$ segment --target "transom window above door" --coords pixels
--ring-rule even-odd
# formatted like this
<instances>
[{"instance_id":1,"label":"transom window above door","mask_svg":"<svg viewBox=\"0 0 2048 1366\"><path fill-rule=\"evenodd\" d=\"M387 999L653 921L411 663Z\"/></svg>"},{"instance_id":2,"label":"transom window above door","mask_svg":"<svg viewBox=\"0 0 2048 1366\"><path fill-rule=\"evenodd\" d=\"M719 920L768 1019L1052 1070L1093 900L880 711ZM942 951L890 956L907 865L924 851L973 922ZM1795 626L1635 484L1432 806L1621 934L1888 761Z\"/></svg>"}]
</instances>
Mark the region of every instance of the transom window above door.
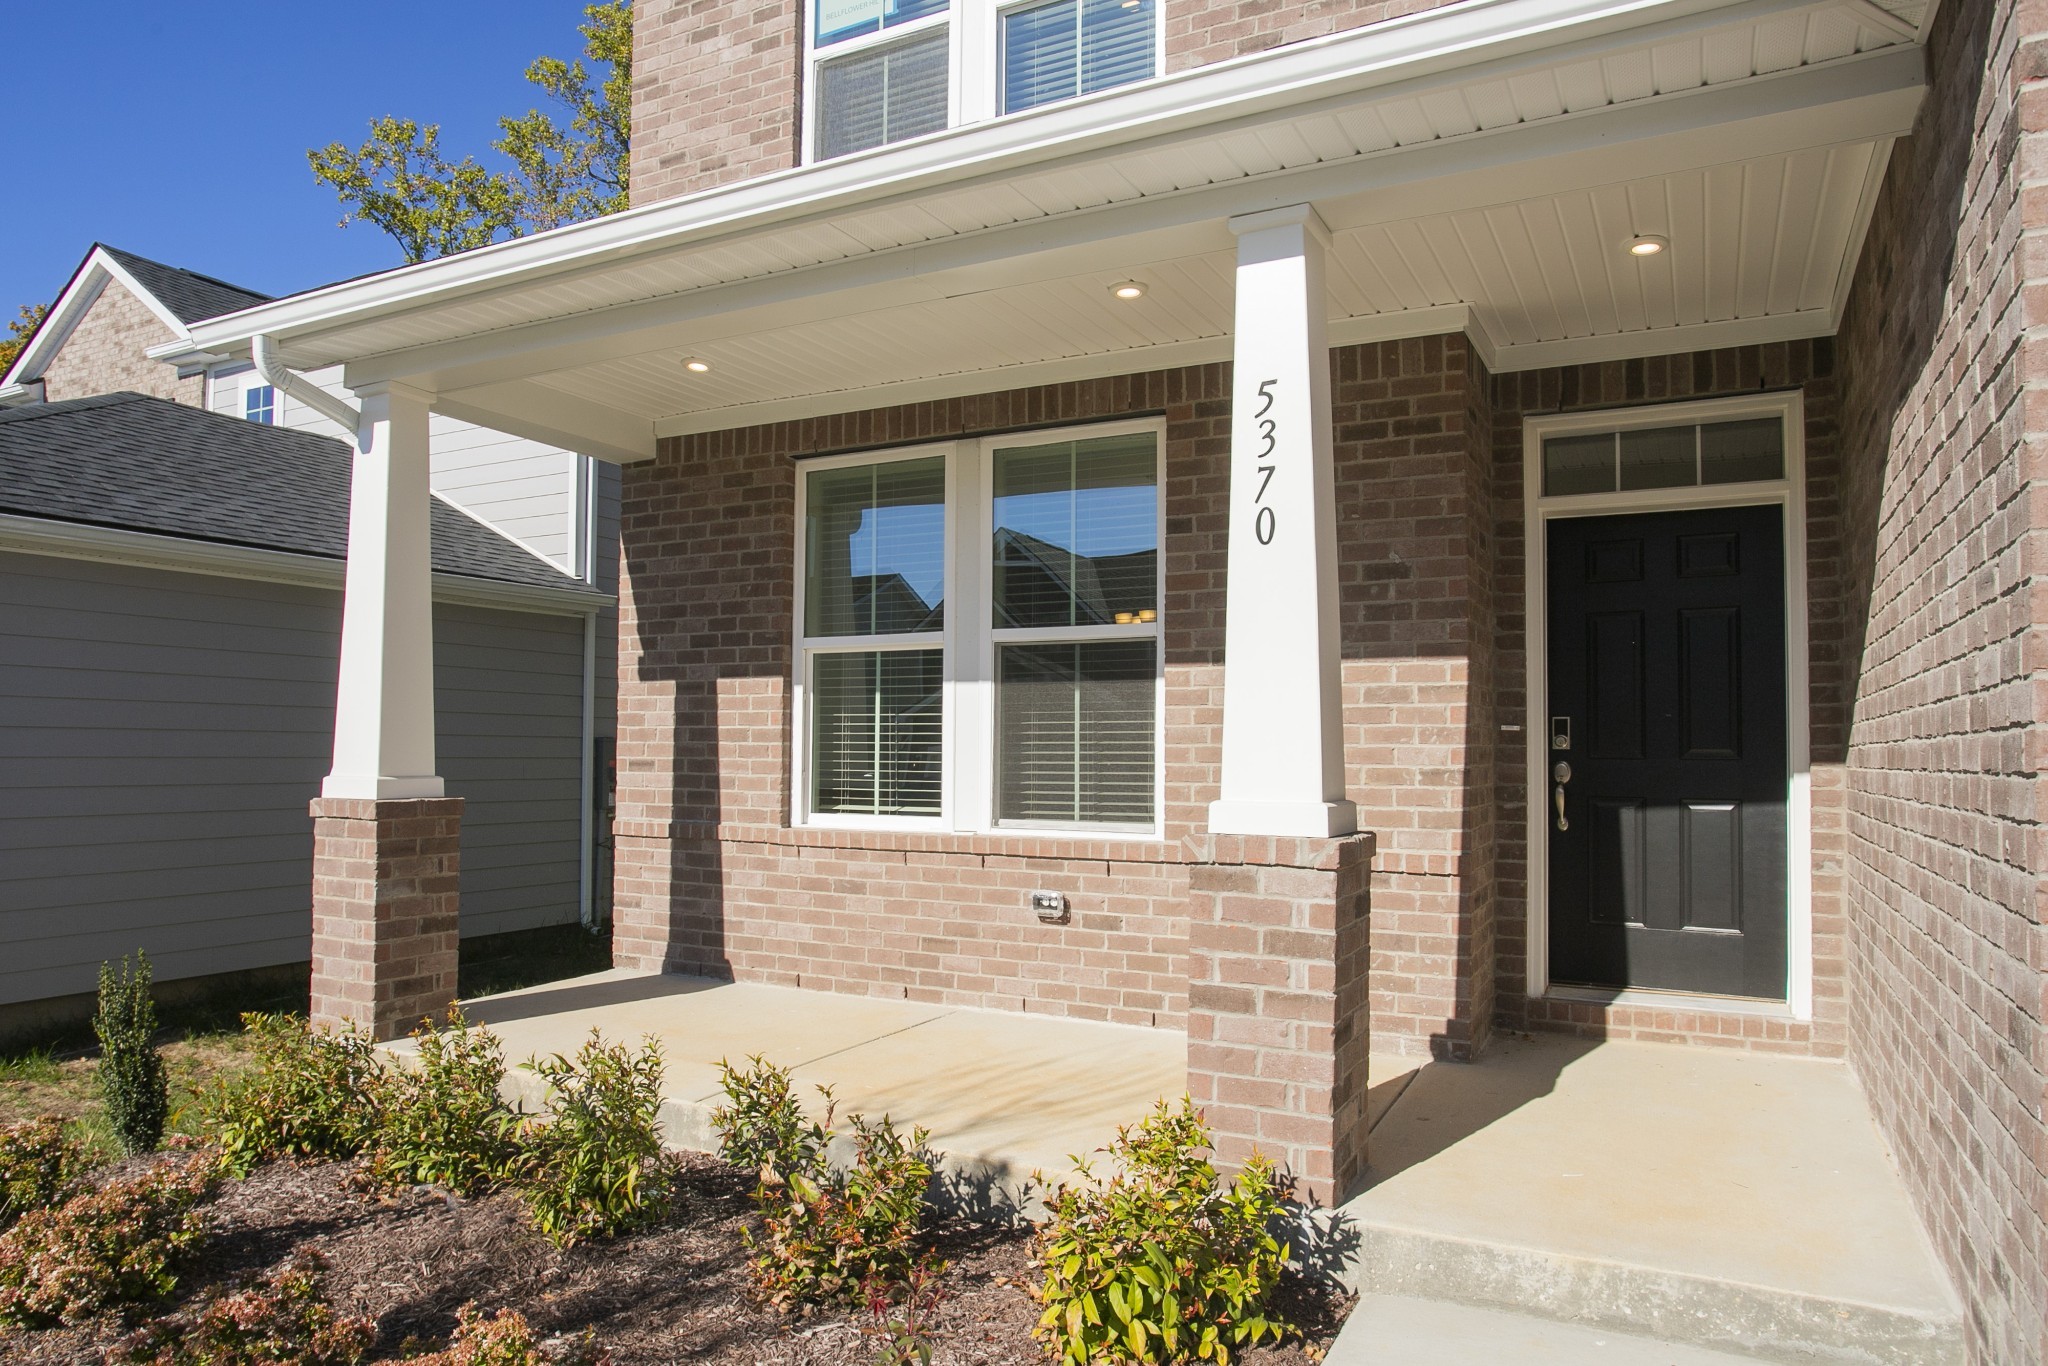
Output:
<instances>
[{"instance_id":1,"label":"transom window above door","mask_svg":"<svg viewBox=\"0 0 2048 1366\"><path fill-rule=\"evenodd\" d=\"M1546 436L1542 441L1542 496L1554 497L1772 481L1785 477L1784 422L1780 416L1761 417Z\"/></svg>"},{"instance_id":2,"label":"transom window above door","mask_svg":"<svg viewBox=\"0 0 2048 1366\"><path fill-rule=\"evenodd\" d=\"M800 474L798 821L807 823L914 828L1092 830L1156 835L1160 809L1161 604L1159 429L1150 421L807 462Z\"/></svg>"},{"instance_id":3,"label":"transom window above door","mask_svg":"<svg viewBox=\"0 0 2048 1366\"><path fill-rule=\"evenodd\" d=\"M806 45L810 95L805 143L808 160L823 160L1152 78L1160 66L1159 0L837 0L811 0Z\"/></svg>"}]
</instances>

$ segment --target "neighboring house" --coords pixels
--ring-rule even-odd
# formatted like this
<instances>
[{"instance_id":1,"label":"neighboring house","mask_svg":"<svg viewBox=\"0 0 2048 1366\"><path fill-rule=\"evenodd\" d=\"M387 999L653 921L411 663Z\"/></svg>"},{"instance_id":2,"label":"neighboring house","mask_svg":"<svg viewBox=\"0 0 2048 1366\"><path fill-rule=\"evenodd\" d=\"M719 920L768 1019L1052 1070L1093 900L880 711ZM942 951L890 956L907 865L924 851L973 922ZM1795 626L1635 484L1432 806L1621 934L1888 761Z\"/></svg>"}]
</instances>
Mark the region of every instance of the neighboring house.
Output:
<instances>
[{"instance_id":1,"label":"neighboring house","mask_svg":"<svg viewBox=\"0 0 2048 1366\"><path fill-rule=\"evenodd\" d=\"M327 438L221 417L156 397L122 393L0 410L0 803L0 1010L91 991L100 961L143 947L167 980L306 962L312 849L303 813L331 759L349 480L349 448ZM432 509L437 733L452 789L468 798L463 845L467 934L491 934L575 921L586 867L580 845L585 737L584 635L601 602L589 588L455 508L436 502Z\"/></svg>"},{"instance_id":2,"label":"neighboring house","mask_svg":"<svg viewBox=\"0 0 2048 1366\"><path fill-rule=\"evenodd\" d=\"M94 964L139 943L159 953L158 976L165 981L306 960L307 898L303 812L326 768L245 769L229 712L217 712L214 739L183 742L227 767L205 789L221 806L145 779L105 813L89 799L62 818L40 806L50 775L25 759L0 779L0 847L21 851L0 865L1 908L19 969L0 969L0 1007L91 989ZM64 477L79 494L106 490L150 440L165 463L121 500L121 526L209 540L189 525L150 523L150 511L216 505L232 539L278 515L277 503L249 502L219 471L226 452L319 450L322 544L253 542L276 550L340 556L345 548L346 461L343 449L294 434L345 435L330 419L262 382L248 362L163 364L150 351L187 348L192 323L266 300L264 295L103 245L94 245L0 385L0 416L53 405L41 423L10 426L14 468ZM557 599L537 618L476 617L474 591L436 618L442 704L480 747L514 745L528 722L535 740L528 816L515 819L521 781L472 755L464 790L494 827L464 841L471 863L498 887L489 913L463 922L467 936L602 917L609 894L599 783L613 728L616 608L596 594ZM616 588L616 472L560 448L436 416L433 469L437 566L455 574L482 549L550 589ZM338 571L322 564L309 580L286 577L259 591L266 611L302 619L282 635L263 626L246 651L280 650L293 659L282 676L251 668L295 721L294 750L330 755L338 604L331 594L307 594L306 582L338 583ZM137 537L125 534L111 560L128 566L64 591L97 596L98 610L77 615L80 630L117 632L97 645L96 669L144 645L117 633L154 608L111 606L128 593L176 620L258 610L242 602L281 561L265 560L239 584L188 578L204 554L171 555L183 596L173 604L132 556ZM104 766L86 786L114 785L162 760L152 723L69 740ZM0 570L0 611L29 611L26 598L89 572L80 560L43 562L8 553ZM54 542L18 517L90 517L90 503L51 513L12 485L0 493L11 519L4 549L42 556ZM141 661L121 666L133 697L175 716L190 683ZM237 421L185 421L128 403L70 406L89 397L141 393ZM272 804L230 853L188 835L252 812L258 800ZM9 668L28 669L43 626L8 623ZM12 697L0 727L20 735L52 724ZM555 734L562 705L574 709L577 743L565 776ZM328 638L308 642L304 624L313 598ZM123 857L91 864L89 850L129 839ZM308 667L326 691L316 706L302 688ZM49 943L20 916L65 928ZM512 665L500 676L481 666L495 650ZM63 763L46 732L32 753ZM192 487L180 484L180 454L194 458ZM312 379L345 397L337 372ZM148 791L175 805L175 815L148 806ZM31 689L53 674L12 673ZM577 788L567 805L558 801L564 776ZM501 751L497 765L518 767L516 754Z\"/></svg>"},{"instance_id":3,"label":"neighboring house","mask_svg":"<svg viewBox=\"0 0 2048 1366\"><path fill-rule=\"evenodd\" d=\"M192 327L191 354L346 371L379 469L418 471L437 410L624 466L615 958L620 964L1186 1030L1190 1082L1231 1158L1263 1142L1322 1200L1354 1189L1365 1157L1367 1047L1468 1058L1503 1028L1847 1058L1861 1079L1988 1361L2039 1361L2048 1350L2048 1009L2039 756L2048 750L2046 504L2028 491L2048 430L2037 262L2048 202L2019 192L2048 153L2032 104L2048 20L2009 0L1486 0L1253 5L1184 1L723 6L637 4L632 211L246 309ZM454 818L418 730L431 701L397 626L363 613L342 662L348 734L315 818L341 889L395 821ZM317 1009L388 1032L424 1003L387 978L381 1002L316 975ZM427 592L404 537L366 546L350 569L414 612ZM418 947L366 897L329 890L322 913L406 956ZM353 517L383 527L414 500L386 480L359 483Z\"/></svg>"}]
</instances>

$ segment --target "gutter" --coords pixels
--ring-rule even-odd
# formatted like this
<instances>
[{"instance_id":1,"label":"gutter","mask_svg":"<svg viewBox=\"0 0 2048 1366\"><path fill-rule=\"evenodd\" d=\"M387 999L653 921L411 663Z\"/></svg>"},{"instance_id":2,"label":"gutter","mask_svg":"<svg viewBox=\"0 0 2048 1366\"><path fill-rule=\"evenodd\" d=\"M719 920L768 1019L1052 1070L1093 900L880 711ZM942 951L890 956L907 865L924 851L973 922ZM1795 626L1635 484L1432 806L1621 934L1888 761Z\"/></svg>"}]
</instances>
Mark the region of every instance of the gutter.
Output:
<instances>
[{"instance_id":1,"label":"gutter","mask_svg":"<svg viewBox=\"0 0 2048 1366\"><path fill-rule=\"evenodd\" d=\"M260 376L280 393L296 399L352 434L359 430L361 418L360 410L329 393L284 365L273 340L269 335L260 333L250 337L250 354L253 365Z\"/></svg>"}]
</instances>

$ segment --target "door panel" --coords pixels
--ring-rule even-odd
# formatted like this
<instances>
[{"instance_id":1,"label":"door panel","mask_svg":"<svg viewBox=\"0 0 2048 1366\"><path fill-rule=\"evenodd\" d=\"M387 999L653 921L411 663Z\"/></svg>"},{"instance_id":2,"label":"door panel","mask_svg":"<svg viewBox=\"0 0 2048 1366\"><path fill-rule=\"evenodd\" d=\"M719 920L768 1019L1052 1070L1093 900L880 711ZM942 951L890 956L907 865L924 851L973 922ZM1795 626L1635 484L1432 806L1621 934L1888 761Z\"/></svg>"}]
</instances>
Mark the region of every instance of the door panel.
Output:
<instances>
[{"instance_id":1,"label":"door panel","mask_svg":"<svg viewBox=\"0 0 2048 1366\"><path fill-rule=\"evenodd\" d=\"M1570 766L1565 782L1548 773L1550 977L1559 983L1645 987L1783 999L1785 990L1787 745L1782 510L1776 506L1552 520L1547 526L1550 715L1571 744L1549 751L1549 764Z\"/></svg>"}]
</instances>

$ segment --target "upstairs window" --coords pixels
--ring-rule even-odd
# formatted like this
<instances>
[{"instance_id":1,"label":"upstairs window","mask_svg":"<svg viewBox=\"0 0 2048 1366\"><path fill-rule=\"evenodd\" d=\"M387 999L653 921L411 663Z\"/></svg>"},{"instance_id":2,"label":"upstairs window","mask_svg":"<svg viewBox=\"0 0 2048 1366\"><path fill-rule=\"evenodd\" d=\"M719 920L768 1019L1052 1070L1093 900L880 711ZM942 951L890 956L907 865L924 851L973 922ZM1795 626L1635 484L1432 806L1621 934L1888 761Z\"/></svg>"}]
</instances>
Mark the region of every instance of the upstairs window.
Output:
<instances>
[{"instance_id":1,"label":"upstairs window","mask_svg":"<svg viewBox=\"0 0 2048 1366\"><path fill-rule=\"evenodd\" d=\"M1001 113L1011 113L1149 78L1154 72L1156 40L1155 0L1055 0L1006 11L1001 16Z\"/></svg>"},{"instance_id":2,"label":"upstairs window","mask_svg":"<svg viewBox=\"0 0 2048 1366\"><path fill-rule=\"evenodd\" d=\"M822 160L914 138L955 125L1010 114L1153 77L1159 69L1159 0L1050 0L811 0L807 41L810 111L806 126L808 157Z\"/></svg>"},{"instance_id":3,"label":"upstairs window","mask_svg":"<svg viewBox=\"0 0 2048 1366\"><path fill-rule=\"evenodd\" d=\"M269 385L251 385L244 390L244 415L247 420L265 425L275 425L276 394L274 387Z\"/></svg>"}]
</instances>

